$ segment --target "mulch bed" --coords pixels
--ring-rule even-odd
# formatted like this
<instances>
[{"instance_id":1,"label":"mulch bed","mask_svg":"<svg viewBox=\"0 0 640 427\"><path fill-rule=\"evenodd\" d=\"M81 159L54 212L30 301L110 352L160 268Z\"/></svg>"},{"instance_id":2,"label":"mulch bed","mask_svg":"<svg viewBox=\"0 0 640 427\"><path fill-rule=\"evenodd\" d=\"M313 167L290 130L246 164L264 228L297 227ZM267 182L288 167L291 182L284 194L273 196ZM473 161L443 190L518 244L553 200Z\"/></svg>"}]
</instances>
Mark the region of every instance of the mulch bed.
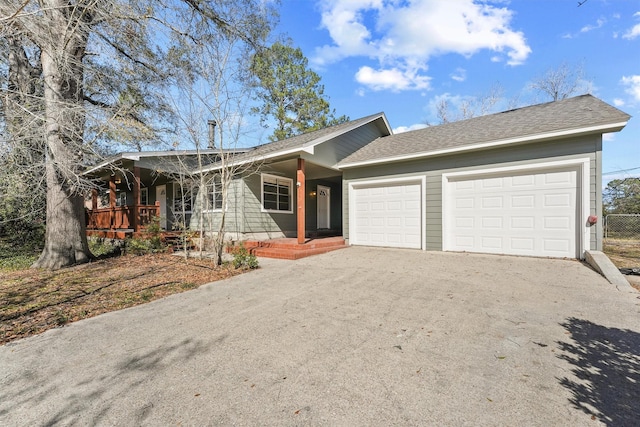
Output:
<instances>
[{"instance_id":1,"label":"mulch bed","mask_svg":"<svg viewBox=\"0 0 640 427\"><path fill-rule=\"evenodd\" d=\"M0 344L41 333L46 330L104 313L146 303L172 294L186 291L207 283L227 278L244 272L229 265L216 267L211 259L190 259L168 254L153 254L138 256L129 255L97 261L57 271L28 269L0 274Z\"/></svg>"}]
</instances>

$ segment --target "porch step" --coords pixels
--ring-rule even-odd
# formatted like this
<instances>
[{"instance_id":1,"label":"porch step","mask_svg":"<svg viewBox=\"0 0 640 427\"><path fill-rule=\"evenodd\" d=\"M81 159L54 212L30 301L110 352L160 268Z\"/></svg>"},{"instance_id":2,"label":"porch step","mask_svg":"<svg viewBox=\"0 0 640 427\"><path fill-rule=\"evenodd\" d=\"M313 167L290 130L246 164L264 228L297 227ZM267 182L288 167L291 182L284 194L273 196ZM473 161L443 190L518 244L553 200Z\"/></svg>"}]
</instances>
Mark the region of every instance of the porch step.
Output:
<instances>
[{"instance_id":1,"label":"porch step","mask_svg":"<svg viewBox=\"0 0 640 427\"><path fill-rule=\"evenodd\" d=\"M332 238L311 239L307 239L304 244L298 244L296 239L277 239L265 241L246 241L242 242L243 246L252 254L259 257L294 260L335 250L347 247L343 238L331 237Z\"/></svg>"},{"instance_id":2,"label":"porch step","mask_svg":"<svg viewBox=\"0 0 640 427\"><path fill-rule=\"evenodd\" d=\"M164 244L168 246L170 251L173 252L186 249L183 247L183 237L181 233L177 232L161 232L161 238ZM195 246L188 238L187 241L186 250L191 250L195 248Z\"/></svg>"}]
</instances>

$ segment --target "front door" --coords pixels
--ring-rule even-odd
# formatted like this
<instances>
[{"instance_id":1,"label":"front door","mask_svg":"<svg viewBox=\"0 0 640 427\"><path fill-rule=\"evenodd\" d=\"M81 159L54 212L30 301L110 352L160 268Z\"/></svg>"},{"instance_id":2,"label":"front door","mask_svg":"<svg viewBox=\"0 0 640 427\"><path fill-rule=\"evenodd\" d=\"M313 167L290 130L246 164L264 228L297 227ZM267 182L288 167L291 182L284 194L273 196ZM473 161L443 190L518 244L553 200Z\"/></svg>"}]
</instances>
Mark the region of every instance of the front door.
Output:
<instances>
[{"instance_id":1,"label":"front door","mask_svg":"<svg viewBox=\"0 0 640 427\"><path fill-rule=\"evenodd\" d=\"M166 202L167 198L166 191L166 185L161 185L156 187L156 199L159 203L159 211L158 215L160 216L160 227L165 230L167 226L166 207Z\"/></svg>"},{"instance_id":2,"label":"front door","mask_svg":"<svg viewBox=\"0 0 640 427\"><path fill-rule=\"evenodd\" d=\"M317 229L330 229L330 189L331 188L319 185L317 187Z\"/></svg>"}]
</instances>

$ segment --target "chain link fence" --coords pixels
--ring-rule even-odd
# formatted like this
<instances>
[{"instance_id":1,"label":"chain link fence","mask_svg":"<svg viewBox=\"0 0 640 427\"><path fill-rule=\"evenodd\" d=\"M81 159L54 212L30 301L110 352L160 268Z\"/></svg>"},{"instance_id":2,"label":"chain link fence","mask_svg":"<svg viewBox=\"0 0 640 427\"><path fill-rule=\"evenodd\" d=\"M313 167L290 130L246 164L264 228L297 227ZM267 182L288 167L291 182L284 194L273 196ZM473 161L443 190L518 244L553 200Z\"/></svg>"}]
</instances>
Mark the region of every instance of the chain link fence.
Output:
<instances>
[{"instance_id":1,"label":"chain link fence","mask_svg":"<svg viewBox=\"0 0 640 427\"><path fill-rule=\"evenodd\" d=\"M610 214L605 217L604 232L604 236L605 240L636 240L640 245L640 214Z\"/></svg>"}]
</instances>

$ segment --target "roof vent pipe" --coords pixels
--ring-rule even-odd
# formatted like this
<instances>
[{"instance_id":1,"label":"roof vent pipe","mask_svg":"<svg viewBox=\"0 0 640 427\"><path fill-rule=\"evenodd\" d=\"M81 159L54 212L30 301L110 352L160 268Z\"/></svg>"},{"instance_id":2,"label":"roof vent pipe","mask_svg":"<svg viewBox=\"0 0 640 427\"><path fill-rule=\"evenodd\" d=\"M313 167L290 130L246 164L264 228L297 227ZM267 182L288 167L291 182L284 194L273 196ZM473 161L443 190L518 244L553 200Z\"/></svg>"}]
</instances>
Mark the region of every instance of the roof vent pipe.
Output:
<instances>
[{"instance_id":1,"label":"roof vent pipe","mask_svg":"<svg viewBox=\"0 0 640 427\"><path fill-rule=\"evenodd\" d=\"M210 149L214 149L215 147L215 129L218 123L214 120L209 120L207 121L208 127L208 148Z\"/></svg>"}]
</instances>

